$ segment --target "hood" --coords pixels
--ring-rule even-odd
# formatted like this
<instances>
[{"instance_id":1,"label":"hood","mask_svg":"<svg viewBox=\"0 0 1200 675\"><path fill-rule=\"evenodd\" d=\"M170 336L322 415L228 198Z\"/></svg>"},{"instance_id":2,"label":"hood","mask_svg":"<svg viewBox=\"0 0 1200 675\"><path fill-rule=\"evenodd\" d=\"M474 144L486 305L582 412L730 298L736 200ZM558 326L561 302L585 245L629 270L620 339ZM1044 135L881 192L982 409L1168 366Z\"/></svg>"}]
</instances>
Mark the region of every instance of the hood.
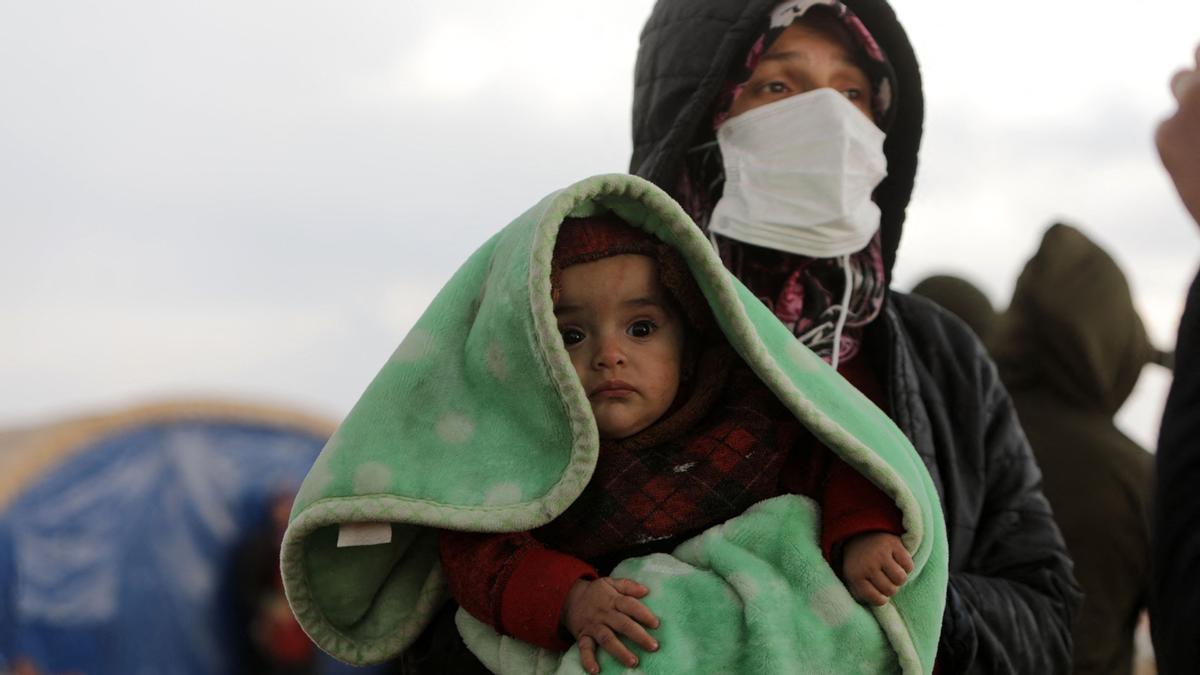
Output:
<instances>
[{"instance_id":1,"label":"hood","mask_svg":"<svg viewBox=\"0 0 1200 675\"><path fill-rule=\"evenodd\" d=\"M913 287L912 294L927 297L965 322L987 346L992 338L998 318L998 314L983 291L966 279L951 275L934 275L924 279Z\"/></svg>"},{"instance_id":2,"label":"hood","mask_svg":"<svg viewBox=\"0 0 1200 675\"><path fill-rule=\"evenodd\" d=\"M1048 228L1037 252L1026 265L1017 282L1010 306L1003 317L994 351L1007 387L1013 390L1032 388L1046 389L1080 407L1114 415L1131 393L1143 366L1156 357L1136 310L1126 278L1113 259L1079 230L1059 223Z\"/></svg>"},{"instance_id":3,"label":"hood","mask_svg":"<svg viewBox=\"0 0 1200 675\"><path fill-rule=\"evenodd\" d=\"M678 198L686 150L716 138L711 126L713 107L730 72L746 56L761 27L762 19L780 0L658 0L642 32L636 65L632 115L633 151L629 169ZM924 114L924 105L920 71L910 42L889 4L880 0L844 0L844 4L861 19L888 57L896 75L896 110L884 147L889 173L874 194L881 211L881 230L885 266L890 276L914 182Z\"/></svg>"}]
</instances>

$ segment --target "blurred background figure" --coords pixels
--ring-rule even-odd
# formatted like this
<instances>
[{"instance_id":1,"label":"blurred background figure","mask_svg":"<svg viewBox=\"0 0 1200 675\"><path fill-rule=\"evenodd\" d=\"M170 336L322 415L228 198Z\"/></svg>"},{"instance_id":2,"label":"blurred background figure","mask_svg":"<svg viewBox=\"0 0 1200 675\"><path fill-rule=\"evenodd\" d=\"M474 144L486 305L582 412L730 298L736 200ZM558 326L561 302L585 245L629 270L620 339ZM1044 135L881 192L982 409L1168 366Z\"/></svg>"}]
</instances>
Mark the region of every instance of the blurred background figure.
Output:
<instances>
[{"instance_id":1,"label":"blurred background figure","mask_svg":"<svg viewBox=\"0 0 1200 675\"><path fill-rule=\"evenodd\" d=\"M286 520L291 488L298 485L333 427L329 422L284 410L229 404L176 403L125 410L96 417L0 432L0 672L115 674L144 673L200 674L247 672L310 672L315 655L305 636L290 632L270 610L271 594L257 589L244 600L232 565L238 545L256 549L256 570L278 574L278 552L273 529ZM292 670L263 668L263 661L249 662L238 637L252 624L259 644L271 644L291 658ZM254 621L238 622L236 606L254 605Z\"/></svg>"},{"instance_id":2,"label":"blurred background figure","mask_svg":"<svg viewBox=\"0 0 1200 675\"><path fill-rule=\"evenodd\" d=\"M249 531L234 553L233 570L235 620L234 627L240 655L238 660L239 672L245 675L312 675L315 671L315 646L300 627L287 602L283 587L280 566L280 552L283 534L286 529L295 494L294 489L277 493L269 501L269 507L260 524Z\"/></svg>"},{"instance_id":3,"label":"blurred background figure","mask_svg":"<svg viewBox=\"0 0 1200 675\"><path fill-rule=\"evenodd\" d=\"M997 321L997 313L988 298L980 288L964 278L947 274L937 274L925 278L914 286L910 292L932 300L965 322L986 346L993 336Z\"/></svg>"},{"instance_id":4,"label":"blurred background figure","mask_svg":"<svg viewBox=\"0 0 1200 675\"><path fill-rule=\"evenodd\" d=\"M1153 586L1151 590L1151 615L1154 643L1162 673L1168 675L1200 672L1200 586L1195 577L1200 565L1200 420L1200 300L1200 275L1193 279L1176 340L1177 366L1161 427L1156 462L1160 478L1154 506ZM1200 224L1200 50L1198 46L1192 66L1175 74L1170 84L1178 109L1159 126L1155 139L1158 151L1183 203L1195 222Z\"/></svg>"},{"instance_id":5,"label":"blurred background figure","mask_svg":"<svg viewBox=\"0 0 1200 675\"><path fill-rule=\"evenodd\" d=\"M1035 255L1026 263L991 348L1044 475L1044 488L1072 555L1085 598L1074 632L1074 673L1132 673L1135 628L1146 602L1149 568L1149 522L1153 457L1114 426L1113 418L1132 391L1144 365L1161 360L1148 339L1122 271L1105 251L1075 228L1057 223L1047 230Z\"/></svg>"}]
</instances>

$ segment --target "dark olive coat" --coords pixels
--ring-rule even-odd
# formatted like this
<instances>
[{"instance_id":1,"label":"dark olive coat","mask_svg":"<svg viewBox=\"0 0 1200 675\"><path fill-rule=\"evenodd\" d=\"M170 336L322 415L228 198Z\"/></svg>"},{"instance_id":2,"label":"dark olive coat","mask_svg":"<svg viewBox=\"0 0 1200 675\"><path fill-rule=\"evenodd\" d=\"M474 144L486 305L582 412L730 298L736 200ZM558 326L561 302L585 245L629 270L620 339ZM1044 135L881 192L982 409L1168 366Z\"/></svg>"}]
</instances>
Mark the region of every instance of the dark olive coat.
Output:
<instances>
[{"instance_id":1,"label":"dark olive coat","mask_svg":"<svg viewBox=\"0 0 1200 675\"><path fill-rule=\"evenodd\" d=\"M1132 670L1135 628L1141 611L1146 607L1149 570L1149 535L1153 456L1116 428L1113 418L1132 391L1142 369L1154 356L1123 273L1107 253L1074 228L1056 224L1046 232L1040 247L1021 274L994 346L994 354L1044 475L1045 490L1075 562L1075 573L1086 595L1074 631L1074 673L1129 674Z\"/></svg>"}]
</instances>

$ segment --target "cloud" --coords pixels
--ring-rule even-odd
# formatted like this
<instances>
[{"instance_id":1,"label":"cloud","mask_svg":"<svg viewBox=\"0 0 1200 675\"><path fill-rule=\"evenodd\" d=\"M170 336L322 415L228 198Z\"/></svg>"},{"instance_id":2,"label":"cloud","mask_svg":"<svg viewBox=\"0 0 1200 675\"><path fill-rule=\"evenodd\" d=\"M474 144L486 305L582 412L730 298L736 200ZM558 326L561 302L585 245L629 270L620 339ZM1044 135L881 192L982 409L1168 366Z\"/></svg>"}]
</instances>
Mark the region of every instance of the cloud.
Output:
<instances>
[{"instance_id":1,"label":"cloud","mask_svg":"<svg viewBox=\"0 0 1200 675\"><path fill-rule=\"evenodd\" d=\"M7 3L0 6L0 79L6 91L0 134L0 228L0 305L19 329L0 336L0 422L159 393L212 391L297 402L336 414L345 412L443 282L479 244L547 193L589 174L626 169L632 70L638 35L653 2L637 0L592 5L535 0L501 6L480 2L214 2L198 4L116 0L101 4ZM1145 12L1072 0L1022 13L941 1L898 0L897 9L918 46L928 94L927 142L896 274L901 286L934 269L970 269L1000 304L1046 223L1063 216L1093 232L1126 267L1154 335L1170 340L1184 281L1193 271L1198 247L1149 147L1149 130L1169 104L1165 79L1191 55L1200 8L1178 0Z\"/></svg>"}]
</instances>

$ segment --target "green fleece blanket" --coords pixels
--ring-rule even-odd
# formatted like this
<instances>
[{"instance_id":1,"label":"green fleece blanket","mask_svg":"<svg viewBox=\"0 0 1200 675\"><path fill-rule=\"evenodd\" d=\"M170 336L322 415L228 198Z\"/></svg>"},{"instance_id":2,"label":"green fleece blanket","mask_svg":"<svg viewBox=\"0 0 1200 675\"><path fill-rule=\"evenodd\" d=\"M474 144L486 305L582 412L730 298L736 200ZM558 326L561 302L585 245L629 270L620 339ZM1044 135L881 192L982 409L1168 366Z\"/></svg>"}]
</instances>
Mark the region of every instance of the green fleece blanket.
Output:
<instances>
[{"instance_id":1,"label":"green fleece blanket","mask_svg":"<svg viewBox=\"0 0 1200 675\"><path fill-rule=\"evenodd\" d=\"M615 573L637 579L653 589L647 601L665 618L656 633L663 649L640 657L646 672L775 672L932 671L948 579L946 537L937 493L916 452L888 417L794 338L752 294L726 272L706 239L674 201L647 181L623 174L588 178L545 198L484 244L451 279L384 366L317 459L299 490L280 560L288 599L303 628L318 645L341 660L361 664L383 661L401 652L421 632L447 594L437 557L436 528L502 532L533 529L554 519L582 492L595 466L600 442L588 402L560 340L550 298L550 265L555 237L563 218L610 210L676 248L683 255L731 345L771 390L819 439L882 489L899 506L915 570L889 605L871 611L853 604L834 573L820 558L817 521L808 500L786 495L766 502L682 545L672 556L659 555L624 562ZM485 664L515 672L577 668L578 657L541 654L460 615L460 629Z\"/></svg>"}]
</instances>

